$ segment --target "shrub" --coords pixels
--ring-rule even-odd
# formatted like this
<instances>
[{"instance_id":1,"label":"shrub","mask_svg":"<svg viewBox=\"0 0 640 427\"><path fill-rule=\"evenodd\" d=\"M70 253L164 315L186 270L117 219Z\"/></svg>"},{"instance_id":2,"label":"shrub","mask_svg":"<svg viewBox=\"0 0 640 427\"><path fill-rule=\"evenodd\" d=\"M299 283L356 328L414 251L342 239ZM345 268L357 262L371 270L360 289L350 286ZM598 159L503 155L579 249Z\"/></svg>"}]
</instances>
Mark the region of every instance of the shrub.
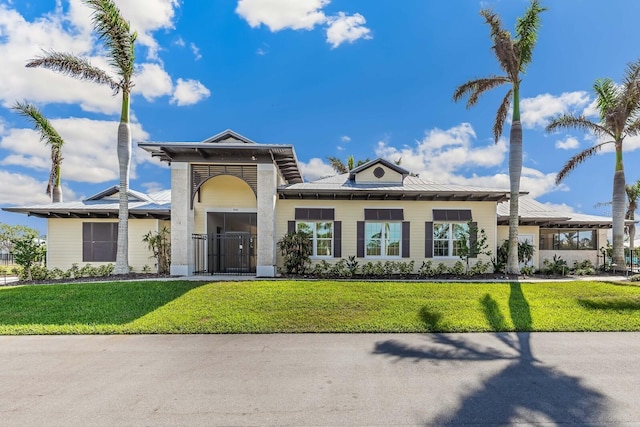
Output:
<instances>
[{"instance_id":1,"label":"shrub","mask_svg":"<svg viewBox=\"0 0 640 427\"><path fill-rule=\"evenodd\" d=\"M448 269L447 267L444 263L440 262L437 266L434 272L434 275L442 275L448 273Z\"/></svg>"},{"instance_id":2,"label":"shrub","mask_svg":"<svg viewBox=\"0 0 640 427\"><path fill-rule=\"evenodd\" d=\"M303 231L294 231L286 234L277 244L284 258L284 267L287 274L304 274L311 262L310 257L313 251L311 235Z\"/></svg>"},{"instance_id":3,"label":"shrub","mask_svg":"<svg viewBox=\"0 0 640 427\"><path fill-rule=\"evenodd\" d=\"M457 261L453 266L448 269L448 273L454 275L464 275L466 270L465 264L461 261Z\"/></svg>"},{"instance_id":4,"label":"shrub","mask_svg":"<svg viewBox=\"0 0 640 427\"><path fill-rule=\"evenodd\" d=\"M478 260L470 269L468 274L473 276L474 275L478 275L483 274L488 272L491 267L491 264L487 262L483 262L482 260Z\"/></svg>"},{"instance_id":5,"label":"shrub","mask_svg":"<svg viewBox=\"0 0 640 427\"><path fill-rule=\"evenodd\" d=\"M358 270L358 261L357 261L355 256L349 256L347 261L346 262L346 268L350 277L354 277L357 274Z\"/></svg>"},{"instance_id":6,"label":"shrub","mask_svg":"<svg viewBox=\"0 0 640 427\"><path fill-rule=\"evenodd\" d=\"M156 260L157 272L160 274L168 274L170 270L171 258L171 251L170 247L171 243L170 230L164 226L155 234L150 231L144 235L142 241L147 243L148 249L153 253L152 257Z\"/></svg>"},{"instance_id":7,"label":"shrub","mask_svg":"<svg viewBox=\"0 0 640 427\"><path fill-rule=\"evenodd\" d=\"M569 270L567 262L560 257L562 256L554 255L553 260L545 259L543 262L543 270L546 274L557 275L565 275Z\"/></svg>"},{"instance_id":8,"label":"shrub","mask_svg":"<svg viewBox=\"0 0 640 427\"><path fill-rule=\"evenodd\" d=\"M329 273L331 269L331 265L325 260L322 260L316 264L313 269L312 272L313 275L324 278L329 276Z\"/></svg>"},{"instance_id":9,"label":"shrub","mask_svg":"<svg viewBox=\"0 0 640 427\"><path fill-rule=\"evenodd\" d=\"M409 262L399 262L397 267L399 272L401 276L406 277L412 274L414 270L415 263L413 260Z\"/></svg>"},{"instance_id":10,"label":"shrub","mask_svg":"<svg viewBox=\"0 0 640 427\"><path fill-rule=\"evenodd\" d=\"M340 259L339 261L334 264L330 267L330 275L333 277L346 277L347 275L346 261L344 259Z\"/></svg>"},{"instance_id":11,"label":"shrub","mask_svg":"<svg viewBox=\"0 0 640 427\"><path fill-rule=\"evenodd\" d=\"M433 268L433 264L431 260L427 260L429 261L424 261L418 270L418 276L422 278L429 277L430 277L436 274Z\"/></svg>"},{"instance_id":12,"label":"shrub","mask_svg":"<svg viewBox=\"0 0 640 427\"><path fill-rule=\"evenodd\" d=\"M533 276L533 275L535 272L535 268L534 266L526 265L525 266L521 268L521 273L526 276Z\"/></svg>"}]
</instances>

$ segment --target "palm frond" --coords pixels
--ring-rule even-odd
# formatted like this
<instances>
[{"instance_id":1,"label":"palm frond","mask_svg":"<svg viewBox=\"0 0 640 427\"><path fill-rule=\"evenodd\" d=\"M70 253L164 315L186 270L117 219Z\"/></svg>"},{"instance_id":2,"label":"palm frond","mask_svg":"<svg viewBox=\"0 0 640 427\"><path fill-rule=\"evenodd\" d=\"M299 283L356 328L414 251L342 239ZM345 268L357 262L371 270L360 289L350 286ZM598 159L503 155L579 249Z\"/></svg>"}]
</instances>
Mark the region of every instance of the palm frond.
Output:
<instances>
[{"instance_id":1,"label":"palm frond","mask_svg":"<svg viewBox=\"0 0 640 427\"><path fill-rule=\"evenodd\" d=\"M80 79L106 85L116 92L119 90L120 86L112 77L103 70L90 64L88 60L66 53L51 51L44 51L44 55L28 61L25 67L33 68L40 67L50 69L54 71Z\"/></svg>"},{"instance_id":2,"label":"palm frond","mask_svg":"<svg viewBox=\"0 0 640 427\"><path fill-rule=\"evenodd\" d=\"M627 211L625 217L627 219L633 219L635 216L635 212L638 208L638 201L640 198L640 179L635 183L630 185L626 185L625 189L627 196L628 203L627 204Z\"/></svg>"},{"instance_id":3,"label":"palm frond","mask_svg":"<svg viewBox=\"0 0 640 427\"><path fill-rule=\"evenodd\" d=\"M517 81L518 77L519 68L513 41L510 32L505 30L497 14L488 9L483 9L480 13L485 19L491 30L490 35L494 45L492 48L500 65L503 70L510 78L512 82Z\"/></svg>"},{"instance_id":4,"label":"palm frond","mask_svg":"<svg viewBox=\"0 0 640 427\"><path fill-rule=\"evenodd\" d=\"M512 98L513 93L513 89L510 88L503 99L497 111L496 118L494 123L493 130L495 141L496 144L503 132L504 126L508 113Z\"/></svg>"},{"instance_id":5,"label":"palm frond","mask_svg":"<svg viewBox=\"0 0 640 427\"><path fill-rule=\"evenodd\" d=\"M593 89L597 96L596 101L596 106L597 106L601 121L607 123L610 119L618 106L618 102L620 91L616 84L609 78L602 79L597 79L594 84Z\"/></svg>"},{"instance_id":6,"label":"palm frond","mask_svg":"<svg viewBox=\"0 0 640 427\"><path fill-rule=\"evenodd\" d=\"M640 60L628 64L622 86L622 94L625 105L625 113L628 118L635 119L640 109Z\"/></svg>"},{"instance_id":7,"label":"palm frond","mask_svg":"<svg viewBox=\"0 0 640 427\"><path fill-rule=\"evenodd\" d=\"M54 186L58 181L58 173L63 159L61 153L62 146L64 145L64 141L47 118L41 112L37 107L30 103L17 101L12 108L28 120L32 124L34 129L40 134L40 140L51 147L51 155L52 165L46 191L46 194L50 196Z\"/></svg>"},{"instance_id":8,"label":"palm frond","mask_svg":"<svg viewBox=\"0 0 640 427\"><path fill-rule=\"evenodd\" d=\"M597 136L610 135L613 139L615 137L607 128L588 119L584 115L576 116L569 114L563 114L552 118L546 127L546 132L551 132L557 129L573 129L592 132Z\"/></svg>"},{"instance_id":9,"label":"palm frond","mask_svg":"<svg viewBox=\"0 0 640 427\"><path fill-rule=\"evenodd\" d=\"M629 124L626 129L626 134L629 136L636 136L640 134L640 118L637 118Z\"/></svg>"},{"instance_id":10,"label":"palm frond","mask_svg":"<svg viewBox=\"0 0 640 427\"><path fill-rule=\"evenodd\" d=\"M469 108L476 104L480 96L484 93L500 85L510 83L509 77L494 75L486 78L481 78L468 81L455 89L453 96L454 103L466 96L470 96L469 97L465 108Z\"/></svg>"},{"instance_id":11,"label":"palm frond","mask_svg":"<svg viewBox=\"0 0 640 427\"><path fill-rule=\"evenodd\" d=\"M129 22L124 19L121 14L119 9L112 0L83 0L84 3L94 10L92 16L94 28L99 37L105 44L109 52L110 63L121 77L123 81L123 86L128 89L134 69L134 43L137 37L136 33L131 31Z\"/></svg>"},{"instance_id":12,"label":"palm frond","mask_svg":"<svg viewBox=\"0 0 640 427\"><path fill-rule=\"evenodd\" d=\"M525 72L526 66L532 61L532 55L537 39L537 33L540 26L540 14L548 9L541 6L538 0L532 0L530 5L523 16L517 19L516 30L516 40L515 45L519 60L519 72Z\"/></svg>"},{"instance_id":13,"label":"palm frond","mask_svg":"<svg viewBox=\"0 0 640 427\"><path fill-rule=\"evenodd\" d=\"M342 160L336 157L327 157L327 159L330 163L331 166L337 173L342 174L346 173L349 171L347 167L342 161Z\"/></svg>"},{"instance_id":14,"label":"palm frond","mask_svg":"<svg viewBox=\"0 0 640 427\"><path fill-rule=\"evenodd\" d=\"M607 141L593 146L575 155L567 161L561 170L557 175L555 181L556 185L560 184L568 174L587 159L598 153L602 148L605 144L613 143L613 141Z\"/></svg>"}]
</instances>

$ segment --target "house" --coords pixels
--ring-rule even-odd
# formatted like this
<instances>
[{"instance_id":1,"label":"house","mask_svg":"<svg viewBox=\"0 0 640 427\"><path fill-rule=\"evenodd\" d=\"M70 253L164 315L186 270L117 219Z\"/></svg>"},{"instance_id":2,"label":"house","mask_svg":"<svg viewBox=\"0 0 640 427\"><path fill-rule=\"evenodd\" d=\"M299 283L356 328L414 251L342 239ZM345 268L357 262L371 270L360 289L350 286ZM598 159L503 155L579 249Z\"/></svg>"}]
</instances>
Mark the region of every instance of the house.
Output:
<instances>
[{"instance_id":1,"label":"house","mask_svg":"<svg viewBox=\"0 0 640 427\"><path fill-rule=\"evenodd\" d=\"M141 242L143 235L170 223L172 252L171 274L183 276L194 274L254 274L261 277L275 277L282 262L277 250L277 241L289 231L299 229L311 232L313 243L313 262L333 262L353 255L364 262L382 260L415 261L418 266L426 259L451 265L460 260L456 243L459 236L466 233L469 221L485 232L492 253L508 235L508 190L434 183L411 175L404 168L382 159L373 160L347 173L310 182L303 182L293 145L259 144L228 129L201 142L141 142L138 146L171 166L171 190L152 194L130 191L130 263L136 270L151 263L149 253ZM81 202L7 208L5 210L48 218L49 267L67 268L74 263L115 261L115 231L117 227L117 186ZM539 266L544 259L560 253L567 259L586 257L595 261L599 247L605 245L603 230L612 226L609 218L555 213L533 199L522 197L520 237L531 241L537 249L534 265ZM479 255L479 259L489 263L488 255Z\"/></svg>"}]
</instances>

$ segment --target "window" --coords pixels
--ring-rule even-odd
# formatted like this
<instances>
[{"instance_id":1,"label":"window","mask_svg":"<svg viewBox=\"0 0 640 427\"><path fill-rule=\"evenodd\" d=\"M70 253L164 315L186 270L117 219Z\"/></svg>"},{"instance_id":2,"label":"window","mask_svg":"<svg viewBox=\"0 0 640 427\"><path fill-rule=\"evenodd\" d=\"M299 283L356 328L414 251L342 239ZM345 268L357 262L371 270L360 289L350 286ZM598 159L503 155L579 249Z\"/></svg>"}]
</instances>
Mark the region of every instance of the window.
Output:
<instances>
[{"instance_id":1,"label":"window","mask_svg":"<svg viewBox=\"0 0 640 427\"><path fill-rule=\"evenodd\" d=\"M402 223L398 222L365 222L365 255L368 257L400 257L401 253Z\"/></svg>"},{"instance_id":2,"label":"window","mask_svg":"<svg viewBox=\"0 0 640 427\"><path fill-rule=\"evenodd\" d=\"M105 222L95 223L85 222L83 225L83 262L115 262L116 256L118 229L118 224L114 222L110 223Z\"/></svg>"},{"instance_id":3,"label":"window","mask_svg":"<svg viewBox=\"0 0 640 427\"><path fill-rule=\"evenodd\" d=\"M459 255L459 239L468 235L468 223L433 223L433 244L434 248L433 253L433 257L454 257Z\"/></svg>"},{"instance_id":4,"label":"window","mask_svg":"<svg viewBox=\"0 0 640 427\"><path fill-rule=\"evenodd\" d=\"M332 257L333 239L333 222L326 222L322 221L314 222L309 221L303 222L297 221L296 226L298 232L306 232L312 237L313 245L313 252L312 256L317 257Z\"/></svg>"},{"instance_id":5,"label":"window","mask_svg":"<svg viewBox=\"0 0 640 427\"><path fill-rule=\"evenodd\" d=\"M548 229L540 231L540 249L545 250L597 250L596 231L594 230L553 230Z\"/></svg>"}]
</instances>

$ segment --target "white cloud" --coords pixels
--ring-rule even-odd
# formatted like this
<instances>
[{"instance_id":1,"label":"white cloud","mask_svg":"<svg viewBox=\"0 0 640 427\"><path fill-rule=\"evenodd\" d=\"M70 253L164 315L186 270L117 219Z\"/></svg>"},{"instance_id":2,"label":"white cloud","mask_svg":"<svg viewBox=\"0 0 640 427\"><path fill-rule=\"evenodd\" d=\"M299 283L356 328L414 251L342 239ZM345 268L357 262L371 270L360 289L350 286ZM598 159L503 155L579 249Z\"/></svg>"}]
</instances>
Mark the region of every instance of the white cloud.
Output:
<instances>
[{"instance_id":1,"label":"white cloud","mask_svg":"<svg viewBox=\"0 0 640 427\"><path fill-rule=\"evenodd\" d=\"M587 117L599 117L599 112L597 108L597 100L594 99L583 111L582 114Z\"/></svg>"},{"instance_id":2,"label":"white cloud","mask_svg":"<svg viewBox=\"0 0 640 427\"><path fill-rule=\"evenodd\" d=\"M97 183L116 180L119 176L116 150L118 122L110 121L93 120L82 118L67 118L65 119L51 119L52 123L65 141L61 176L63 181L73 181ZM47 171L51 168L50 149L39 140L39 134L30 129L16 129L10 130L0 141L0 148L7 150L10 154L0 161L0 164L24 167L38 171ZM132 157L131 170L131 178L135 178L137 164L152 161L149 155L138 148L134 148ZM147 140L149 136L138 123L131 123L132 141Z\"/></svg>"},{"instance_id":3,"label":"white cloud","mask_svg":"<svg viewBox=\"0 0 640 427\"><path fill-rule=\"evenodd\" d=\"M340 140L345 143L351 141L351 138L349 136L345 135L343 136L341 136Z\"/></svg>"},{"instance_id":4,"label":"white cloud","mask_svg":"<svg viewBox=\"0 0 640 427\"><path fill-rule=\"evenodd\" d=\"M325 13L320 10L329 3L329 0L239 0L236 10L236 13L246 20L253 29L265 24L273 33L285 29L292 29L296 30L301 29L311 30L317 25L324 23L326 19Z\"/></svg>"},{"instance_id":5,"label":"white cloud","mask_svg":"<svg viewBox=\"0 0 640 427\"><path fill-rule=\"evenodd\" d=\"M0 182L9 183L11 185L4 185L0 186L0 199L3 205L47 204L51 202L50 197L46 195L47 181L39 181L32 177L27 175L0 170ZM63 196L65 201L71 201L76 199L76 194L69 188L63 185Z\"/></svg>"},{"instance_id":6,"label":"white cloud","mask_svg":"<svg viewBox=\"0 0 640 427\"><path fill-rule=\"evenodd\" d=\"M200 54L200 51L198 47L194 43L190 43L190 49L191 49L195 59L197 61L201 59L202 59L202 54Z\"/></svg>"},{"instance_id":7,"label":"white cloud","mask_svg":"<svg viewBox=\"0 0 640 427\"><path fill-rule=\"evenodd\" d=\"M555 146L557 148L566 150L578 148L580 145L579 141L575 138L570 136L567 136L564 140L560 140L556 141Z\"/></svg>"},{"instance_id":8,"label":"white cloud","mask_svg":"<svg viewBox=\"0 0 640 427\"><path fill-rule=\"evenodd\" d=\"M371 39L372 38L370 29L363 26L366 22L365 18L359 13L350 16L346 16L344 12L339 12L337 16L328 18L327 22L329 25L326 31L327 38L327 42L331 44L332 48L336 48L344 42L352 43L360 38L367 39Z\"/></svg>"},{"instance_id":9,"label":"white cloud","mask_svg":"<svg viewBox=\"0 0 640 427\"><path fill-rule=\"evenodd\" d=\"M156 182L145 182L147 183L142 183L141 185L145 190L147 194L157 192L164 190L164 187L162 183Z\"/></svg>"},{"instance_id":10,"label":"white cloud","mask_svg":"<svg viewBox=\"0 0 640 427\"><path fill-rule=\"evenodd\" d=\"M590 98L586 91L565 92L558 96L554 96L548 93L539 95L533 98L525 98L520 101L521 117L522 126L526 128L545 127L551 117L584 107L590 102Z\"/></svg>"},{"instance_id":11,"label":"white cloud","mask_svg":"<svg viewBox=\"0 0 640 427\"><path fill-rule=\"evenodd\" d=\"M0 69L0 103L7 108L17 99L27 99L38 104L57 103L80 105L83 110L114 115L120 112L120 96L113 96L111 89L93 83L81 81L44 69L25 69L25 65L29 59L42 55L43 49L72 53L87 58L92 64L108 70L109 66L102 47L92 33L91 10L79 0L70 0L70 6L66 14L60 6L53 11L29 21L16 10L6 5L0 5L0 55L3 59L3 65ZM132 28L140 33L139 44L148 47L151 62L139 63L137 71L141 73L134 76L134 93L151 100L161 96L172 94L173 84L171 78L160 62L155 59L157 43L151 35L155 30L172 28L175 10L179 5L177 0L151 0L140 2L117 0L124 16L131 21Z\"/></svg>"},{"instance_id":12,"label":"white cloud","mask_svg":"<svg viewBox=\"0 0 640 427\"><path fill-rule=\"evenodd\" d=\"M331 0L239 0L236 9L236 13L246 20L253 29L265 25L270 31L275 32L286 29L299 30L311 30L320 25L326 26L326 32L327 42L331 44L333 49L345 42L352 43L359 39L372 39L371 30L364 26L366 19L359 12L349 16L343 11L334 16L327 16L322 9L329 4ZM260 48L256 52L261 55L266 54L267 50Z\"/></svg>"},{"instance_id":13,"label":"white cloud","mask_svg":"<svg viewBox=\"0 0 640 427\"><path fill-rule=\"evenodd\" d=\"M210 91L203 84L196 80L189 79L185 80L179 78L177 81L176 87L170 102L179 106L192 105L210 96Z\"/></svg>"},{"instance_id":14,"label":"white cloud","mask_svg":"<svg viewBox=\"0 0 640 427\"><path fill-rule=\"evenodd\" d=\"M324 177L336 175L335 170L329 165L325 163L322 159L318 158L313 158L307 163L303 162L299 162L301 172L303 176L306 181L313 181Z\"/></svg>"},{"instance_id":15,"label":"white cloud","mask_svg":"<svg viewBox=\"0 0 640 427\"><path fill-rule=\"evenodd\" d=\"M172 94L173 90L172 78L169 75L160 65L152 63L145 63L138 68L135 80L135 85L133 89L134 93L140 92L147 100L151 101L156 98L159 97Z\"/></svg>"}]
</instances>

